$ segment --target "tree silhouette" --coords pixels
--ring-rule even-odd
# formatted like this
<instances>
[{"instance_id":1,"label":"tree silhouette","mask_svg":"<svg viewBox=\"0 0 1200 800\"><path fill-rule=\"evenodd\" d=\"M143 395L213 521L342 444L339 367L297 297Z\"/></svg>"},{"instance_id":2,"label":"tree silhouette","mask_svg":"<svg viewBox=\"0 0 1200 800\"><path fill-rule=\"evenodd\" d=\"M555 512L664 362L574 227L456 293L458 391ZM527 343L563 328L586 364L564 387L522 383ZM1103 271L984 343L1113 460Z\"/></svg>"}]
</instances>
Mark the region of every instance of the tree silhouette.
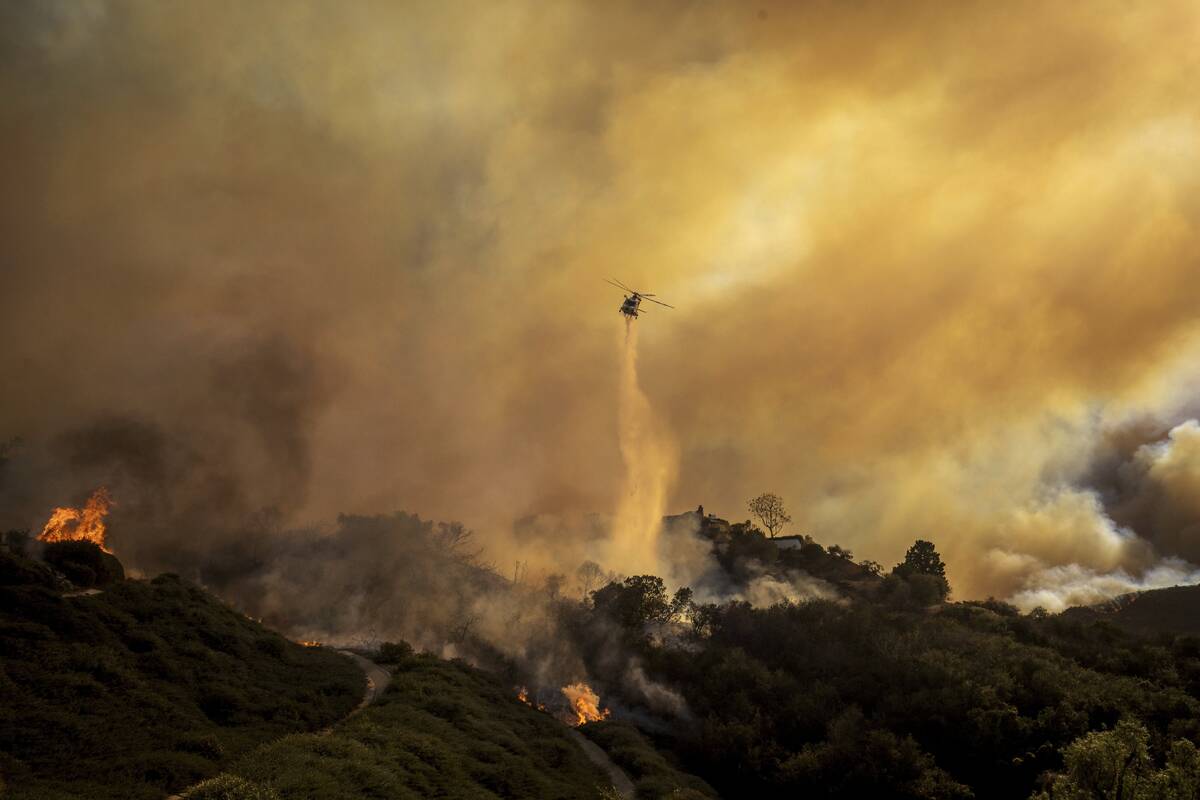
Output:
<instances>
[{"instance_id":1,"label":"tree silhouette","mask_svg":"<svg viewBox=\"0 0 1200 800\"><path fill-rule=\"evenodd\" d=\"M896 570L908 574L925 574L945 578L945 565L932 542L917 539L907 551L903 562L897 566Z\"/></svg>"},{"instance_id":2,"label":"tree silhouette","mask_svg":"<svg viewBox=\"0 0 1200 800\"><path fill-rule=\"evenodd\" d=\"M775 538L777 531L792 520L787 513L781 498L773 493L764 493L754 498L748 502L748 508L751 513L767 530L771 538Z\"/></svg>"},{"instance_id":3,"label":"tree silhouette","mask_svg":"<svg viewBox=\"0 0 1200 800\"><path fill-rule=\"evenodd\" d=\"M893 569L892 574L905 579L915 591L920 602L928 604L944 601L950 592L950 586L945 574L945 565L932 542L924 540L916 540L906 553L904 560Z\"/></svg>"}]
</instances>

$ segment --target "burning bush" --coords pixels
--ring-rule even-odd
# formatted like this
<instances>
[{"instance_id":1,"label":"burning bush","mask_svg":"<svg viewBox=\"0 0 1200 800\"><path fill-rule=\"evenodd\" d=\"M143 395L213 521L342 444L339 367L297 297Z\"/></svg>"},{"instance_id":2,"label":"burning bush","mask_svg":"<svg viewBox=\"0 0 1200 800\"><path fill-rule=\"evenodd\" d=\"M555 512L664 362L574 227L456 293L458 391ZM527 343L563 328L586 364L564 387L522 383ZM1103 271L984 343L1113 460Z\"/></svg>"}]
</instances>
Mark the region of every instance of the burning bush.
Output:
<instances>
[{"instance_id":1,"label":"burning bush","mask_svg":"<svg viewBox=\"0 0 1200 800\"><path fill-rule=\"evenodd\" d=\"M44 549L43 558L45 562L60 572L75 585L81 588L103 587L125 580L124 568L116 557L102 550L99 545L87 540L62 540L47 544Z\"/></svg>"},{"instance_id":2,"label":"burning bush","mask_svg":"<svg viewBox=\"0 0 1200 800\"><path fill-rule=\"evenodd\" d=\"M600 698L586 683L576 683L562 687L561 692L570 705L570 712L565 719L569 724L576 726L607 719L611 713L609 709L600 707Z\"/></svg>"},{"instance_id":3,"label":"burning bush","mask_svg":"<svg viewBox=\"0 0 1200 800\"><path fill-rule=\"evenodd\" d=\"M38 539L47 543L66 541L89 541L94 543L105 552L110 552L106 546L106 526L103 519L108 514L113 503L106 487L100 487L94 491L85 504L83 508L59 507L53 511Z\"/></svg>"}]
</instances>

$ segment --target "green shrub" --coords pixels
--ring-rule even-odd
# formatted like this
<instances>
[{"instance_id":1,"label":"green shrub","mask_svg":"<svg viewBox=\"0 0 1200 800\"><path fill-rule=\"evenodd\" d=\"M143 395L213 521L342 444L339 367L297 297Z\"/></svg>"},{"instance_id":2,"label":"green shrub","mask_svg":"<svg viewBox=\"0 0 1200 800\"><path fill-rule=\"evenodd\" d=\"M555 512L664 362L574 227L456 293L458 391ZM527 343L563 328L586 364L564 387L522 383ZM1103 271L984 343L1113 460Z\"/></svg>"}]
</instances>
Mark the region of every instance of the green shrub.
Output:
<instances>
[{"instance_id":1,"label":"green shrub","mask_svg":"<svg viewBox=\"0 0 1200 800\"><path fill-rule=\"evenodd\" d=\"M182 796L186 800L280 800L280 795L274 789L250 782L231 774L223 774L214 778L204 781L185 792Z\"/></svg>"},{"instance_id":2,"label":"green shrub","mask_svg":"<svg viewBox=\"0 0 1200 800\"><path fill-rule=\"evenodd\" d=\"M580 731L607 752L610 758L627 773L634 783L639 800L656 800L660 798L687 800L704 800L716 797L716 792L705 781L674 766L633 726L622 722L604 721L583 726Z\"/></svg>"},{"instance_id":3,"label":"green shrub","mask_svg":"<svg viewBox=\"0 0 1200 800\"><path fill-rule=\"evenodd\" d=\"M378 660L384 663L402 663L414 655L413 647L407 642L402 640L397 642L385 642L379 648Z\"/></svg>"}]
</instances>

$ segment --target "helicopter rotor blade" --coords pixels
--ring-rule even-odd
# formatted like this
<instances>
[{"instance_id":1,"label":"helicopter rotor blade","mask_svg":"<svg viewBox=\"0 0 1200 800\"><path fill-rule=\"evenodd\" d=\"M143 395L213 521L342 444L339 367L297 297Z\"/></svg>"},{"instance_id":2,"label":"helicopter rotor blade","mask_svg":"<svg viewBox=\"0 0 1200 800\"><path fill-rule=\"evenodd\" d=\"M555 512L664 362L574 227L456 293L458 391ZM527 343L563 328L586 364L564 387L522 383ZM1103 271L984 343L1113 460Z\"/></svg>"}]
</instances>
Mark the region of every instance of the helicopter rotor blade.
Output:
<instances>
[{"instance_id":1,"label":"helicopter rotor blade","mask_svg":"<svg viewBox=\"0 0 1200 800\"><path fill-rule=\"evenodd\" d=\"M656 303L665 307L674 309L675 307L662 301L656 300L646 295L642 295L643 299L647 299L651 302Z\"/></svg>"},{"instance_id":2,"label":"helicopter rotor blade","mask_svg":"<svg viewBox=\"0 0 1200 800\"><path fill-rule=\"evenodd\" d=\"M637 294L636 290L634 290L620 282L615 279L609 279L611 283L616 285L626 291L632 293Z\"/></svg>"},{"instance_id":3,"label":"helicopter rotor blade","mask_svg":"<svg viewBox=\"0 0 1200 800\"><path fill-rule=\"evenodd\" d=\"M633 290L631 290L621 284L620 283L610 279L606 279L605 283L606 282L610 284L627 292L633 293Z\"/></svg>"}]
</instances>

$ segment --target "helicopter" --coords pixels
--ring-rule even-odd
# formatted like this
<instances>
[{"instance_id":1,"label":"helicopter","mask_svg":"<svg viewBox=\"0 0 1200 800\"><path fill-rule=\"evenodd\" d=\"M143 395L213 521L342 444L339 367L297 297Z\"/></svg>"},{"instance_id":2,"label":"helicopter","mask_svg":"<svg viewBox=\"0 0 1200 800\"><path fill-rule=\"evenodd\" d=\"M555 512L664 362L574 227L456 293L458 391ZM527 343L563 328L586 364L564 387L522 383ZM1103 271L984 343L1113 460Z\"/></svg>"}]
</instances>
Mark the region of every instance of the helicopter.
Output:
<instances>
[{"instance_id":1,"label":"helicopter","mask_svg":"<svg viewBox=\"0 0 1200 800\"><path fill-rule=\"evenodd\" d=\"M670 308L675 307L656 299L656 295L636 291L613 279L605 279L609 284L628 292L618 310L622 314L631 319L638 317L640 313L644 313L645 309L640 309L640 303L645 300Z\"/></svg>"}]
</instances>

